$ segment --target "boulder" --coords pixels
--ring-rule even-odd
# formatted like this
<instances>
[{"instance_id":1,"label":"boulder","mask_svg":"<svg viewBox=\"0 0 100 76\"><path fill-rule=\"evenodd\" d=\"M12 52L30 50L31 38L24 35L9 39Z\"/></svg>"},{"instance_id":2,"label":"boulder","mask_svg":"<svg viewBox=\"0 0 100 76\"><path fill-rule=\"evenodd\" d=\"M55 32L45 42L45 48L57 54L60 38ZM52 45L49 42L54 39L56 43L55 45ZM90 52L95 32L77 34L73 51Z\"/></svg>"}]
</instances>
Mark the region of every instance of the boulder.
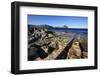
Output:
<instances>
[{"instance_id":1,"label":"boulder","mask_svg":"<svg viewBox=\"0 0 100 76\"><path fill-rule=\"evenodd\" d=\"M77 59L81 58L81 48L80 50L79 42L73 42L72 46L69 50L67 54L67 59Z\"/></svg>"}]
</instances>

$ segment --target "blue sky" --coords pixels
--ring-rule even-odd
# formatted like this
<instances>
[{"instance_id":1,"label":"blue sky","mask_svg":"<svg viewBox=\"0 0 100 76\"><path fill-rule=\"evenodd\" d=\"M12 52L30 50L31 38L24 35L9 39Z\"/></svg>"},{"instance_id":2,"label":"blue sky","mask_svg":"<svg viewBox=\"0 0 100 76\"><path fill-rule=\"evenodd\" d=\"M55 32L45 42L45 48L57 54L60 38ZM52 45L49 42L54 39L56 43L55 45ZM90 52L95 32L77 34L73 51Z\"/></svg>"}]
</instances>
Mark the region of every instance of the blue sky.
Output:
<instances>
[{"instance_id":1,"label":"blue sky","mask_svg":"<svg viewBox=\"0 0 100 76\"><path fill-rule=\"evenodd\" d=\"M87 28L88 26L88 17L84 17L74 16L57 16L43 15L28 15L28 24L38 25L42 24L46 24L50 25L54 27L64 27L62 26L66 25L70 28Z\"/></svg>"}]
</instances>

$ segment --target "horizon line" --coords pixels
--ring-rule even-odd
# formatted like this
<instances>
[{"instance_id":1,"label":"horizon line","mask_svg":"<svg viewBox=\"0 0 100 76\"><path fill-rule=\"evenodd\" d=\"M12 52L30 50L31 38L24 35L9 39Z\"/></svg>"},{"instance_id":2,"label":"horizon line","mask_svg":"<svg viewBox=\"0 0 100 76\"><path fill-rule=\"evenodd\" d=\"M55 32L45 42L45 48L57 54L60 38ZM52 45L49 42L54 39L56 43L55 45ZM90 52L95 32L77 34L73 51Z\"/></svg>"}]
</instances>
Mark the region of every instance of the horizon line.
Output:
<instances>
[{"instance_id":1,"label":"horizon line","mask_svg":"<svg viewBox=\"0 0 100 76\"><path fill-rule=\"evenodd\" d=\"M42 25L48 25L55 28L61 28L65 26L60 27L62 26L58 27L60 26L56 27L58 26L55 27L48 24L27 24L30 25L37 25L35 26ZM78 27L80 28L75 27L73 28L75 29L89 29L87 28L82 28ZM74 29L70 27L69 27L68 25L68 29ZM66 26L67 26L67 25L66 24Z\"/></svg>"}]
</instances>

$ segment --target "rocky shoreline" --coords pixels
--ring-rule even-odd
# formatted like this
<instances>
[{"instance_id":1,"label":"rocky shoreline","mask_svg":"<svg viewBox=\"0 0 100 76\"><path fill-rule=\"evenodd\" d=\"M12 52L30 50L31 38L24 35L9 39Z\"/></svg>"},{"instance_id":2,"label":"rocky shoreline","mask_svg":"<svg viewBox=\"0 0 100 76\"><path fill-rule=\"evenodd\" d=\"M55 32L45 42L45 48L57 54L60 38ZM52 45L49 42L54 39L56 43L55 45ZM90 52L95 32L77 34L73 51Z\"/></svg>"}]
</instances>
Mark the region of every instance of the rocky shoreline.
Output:
<instances>
[{"instance_id":1,"label":"rocky shoreline","mask_svg":"<svg viewBox=\"0 0 100 76\"><path fill-rule=\"evenodd\" d=\"M59 32L57 32L51 31L45 28L40 28L42 29L38 28L31 28L33 29L28 29L28 59L29 61L36 60L53 60L61 53L68 43L72 35L71 33ZM66 59L70 59L72 57L70 56L71 57L66 57Z\"/></svg>"}]
</instances>

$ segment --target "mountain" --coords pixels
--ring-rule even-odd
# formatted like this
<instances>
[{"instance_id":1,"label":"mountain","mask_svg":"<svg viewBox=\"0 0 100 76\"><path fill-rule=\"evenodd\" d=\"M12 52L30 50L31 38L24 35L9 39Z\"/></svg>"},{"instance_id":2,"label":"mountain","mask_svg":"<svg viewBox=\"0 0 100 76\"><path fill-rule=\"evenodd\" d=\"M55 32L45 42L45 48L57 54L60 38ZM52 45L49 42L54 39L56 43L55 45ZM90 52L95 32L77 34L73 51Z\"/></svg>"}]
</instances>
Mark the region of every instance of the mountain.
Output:
<instances>
[{"instance_id":1,"label":"mountain","mask_svg":"<svg viewBox=\"0 0 100 76\"><path fill-rule=\"evenodd\" d=\"M51 26L46 24L42 24L40 25L28 25L29 28L44 28L48 29L52 29L55 28Z\"/></svg>"}]
</instances>

